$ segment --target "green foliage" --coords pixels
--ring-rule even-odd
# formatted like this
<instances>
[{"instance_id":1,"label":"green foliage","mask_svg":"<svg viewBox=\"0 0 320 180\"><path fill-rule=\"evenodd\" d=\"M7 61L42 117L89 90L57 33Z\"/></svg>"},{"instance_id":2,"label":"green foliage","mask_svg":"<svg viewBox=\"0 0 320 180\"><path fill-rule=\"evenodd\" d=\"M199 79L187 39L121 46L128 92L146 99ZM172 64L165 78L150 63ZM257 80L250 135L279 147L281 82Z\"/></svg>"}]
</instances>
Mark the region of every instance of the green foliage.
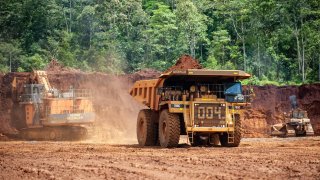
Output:
<instances>
[{"instance_id":1,"label":"green foliage","mask_svg":"<svg viewBox=\"0 0 320 180\"><path fill-rule=\"evenodd\" d=\"M261 81L255 76L252 76L251 78L243 80L241 83L244 85L261 85Z\"/></svg>"},{"instance_id":2,"label":"green foliage","mask_svg":"<svg viewBox=\"0 0 320 180\"><path fill-rule=\"evenodd\" d=\"M8 43L4 42L0 42L0 72L6 72L13 71L17 70L17 69L21 63L20 61L23 57L24 58L22 50L19 46L21 45L16 41L13 41Z\"/></svg>"},{"instance_id":3,"label":"green foliage","mask_svg":"<svg viewBox=\"0 0 320 180\"><path fill-rule=\"evenodd\" d=\"M18 68L18 71L26 71L31 72L32 70L43 69L45 66L47 62L38 54L33 54L35 55L27 57L22 61L22 65Z\"/></svg>"},{"instance_id":4,"label":"green foliage","mask_svg":"<svg viewBox=\"0 0 320 180\"><path fill-rule=\"evenodd\" d=\"M169 6L168 6L163 3L155 3L151 12L152 14L150 18L150 21L147 28L144 32L149 40L150 46L149 45L150 50L150 54L152 58L148 59L146 63L150 64L150 67L163 70L173 63L173 59L178 51L176 44L178 29L176 25L176 21L177 19L175 14L171 11Z\"/></svg>"},{"instance_id":5,"label":"green foliage","mask_svg":"<svg viewBox=\"0 0 320 180\"><path fill-rule=\"evenodd\" d=\"M252 84L292 84L309 83L320 81L320 2L315 0L305 1L296 0L288 1L260 0L230 0L226 1L218 0L130 0L108 1L52 0L11 0L2 2L0 9L0 72L17 71L29 71L35 68L43 68L53 58L57 59L65 65L87 71L97 71L116 74L132 72L145 68L155 68L162 71L169 67L183 54L189 54L198 59L206 68L217 69L241 69L253 74Z\"/></svg>"},{"instance_id":6,"label":"green foliage","mask_svg":"<svg viewBox=\"0 0 320 180\"><path fill-rule=\"evenodd\" d=\"M189 52L194 58L196 55L196 50L199 46L199 44L206 44L207 42L207 35L206 33L207 29L206 20L207 22L207 17L199 12L199 11L195 5L191 0L179 0L177 3L177 8L175 11L177 18L177 25L179 29L179 35L178 42L179 40L179 45L183 48L184 52Z\"/></svg>"}]
</instances>

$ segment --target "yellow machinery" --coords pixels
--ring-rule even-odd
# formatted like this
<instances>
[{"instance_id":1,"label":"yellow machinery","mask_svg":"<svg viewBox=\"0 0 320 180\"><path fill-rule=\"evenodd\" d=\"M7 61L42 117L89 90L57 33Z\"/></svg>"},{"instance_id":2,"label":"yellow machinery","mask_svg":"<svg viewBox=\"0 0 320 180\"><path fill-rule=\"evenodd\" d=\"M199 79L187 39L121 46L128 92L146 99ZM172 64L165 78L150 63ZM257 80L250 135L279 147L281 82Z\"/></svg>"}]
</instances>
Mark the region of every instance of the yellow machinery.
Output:
<instances>
[{"instance_id":1,"label":"yellow machinery","mask_svg":"<svg viewBox=\"0 0 320 180\"><path fill-rule=\"evenodd\" d=\"M301 110L303 109L298 108L297 103L296 96L294 95L289 97L289 98L291 102L291 106L292 110L290 112L289 117L286 118L286 122L277 124L271 126L271 135L274 136L286 137L299 136L310 136L314 135L314 131L311 124L310 120L307 115L307 111Z\"/></svg>"},{"instance_id":2,"label":"yellow machinery","mask_svg":"<svg viewBox=\"0 0 320 180\"><path fill-rule=\"evenodd\" d=\"M163 74L157 79L136 81L130 92L131 96L141 103L149 107L140 111L137 120L137 137L140 146L147 146L160 144L163 147L174 147L178 145L180 135L188 135L191 145L212 145L220 143L223 146L234 147L240 145L241 135L241 114L244 108L250 104L250 95L245 93L239 80L250 78L250 75L242 71L236 70L219 70L190 69L186 70L176 70ZM250 92L249 88L246 92Z\"/></svg>"},{"instance_id":3,"label":"yellow machinery","mask_svg":"<svg viewBox=\"0 0 320 180\"><path fill-rule=\"evenodd\" d=\"M22 106L24 114L22 123L20 121L20 134L22 138L36 140L72 140L79 139L86 137L87 131L86 127L83 125L90 125L94 122L95 116L90 92L87 90L80 90L71 88L65 92L61 92L51 87L45 71L35 71L27 78L20 79L16 76L12 83L14 100L19 103L20 107Z\"/></svg>"}]
</instances>

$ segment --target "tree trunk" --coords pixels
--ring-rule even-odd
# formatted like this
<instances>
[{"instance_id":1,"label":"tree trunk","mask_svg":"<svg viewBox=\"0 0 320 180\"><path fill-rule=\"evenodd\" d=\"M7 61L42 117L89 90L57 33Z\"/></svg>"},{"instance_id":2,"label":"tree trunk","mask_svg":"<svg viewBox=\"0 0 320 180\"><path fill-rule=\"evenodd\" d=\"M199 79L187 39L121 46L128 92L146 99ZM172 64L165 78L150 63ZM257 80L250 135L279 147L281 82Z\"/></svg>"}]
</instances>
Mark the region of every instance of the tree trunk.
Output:
<instances>
[{"instance_id":1,"label":"tree trunk","mask_svg":"<svg viewBox=\"0 0 320 180\"><path fill-rule=\"evenodd\" d=\"M190 39L190 53L193 58L195 58L195 36L193 33L192 36Z\"/></svg>"},{"instance_id":2,"label":"tree trunk","mask_svg":"<svg viewBox=\"0 0 320 180\"><path fill-rule=\"evenodd\" d=\"M260 42L258 37L258 76L260 79L261 75L261 60L260 57L261 59L260 54Z\"/></svg>"},{"instance_id":3,"label":"tree trunk","mask_svg":"<svg viewBox=\"0 0 320 180\"><path fill-rule=\"evenodd\" d=\"M297 46L297 54L298 60L299 70L299 74L301 70L301 60L300 49L300 45L299 38L296 32L295 34Z\"/></svg>"},{"instance_id":4,"label":"tree trunk","mask_svg":"<svg viewBox=\"0 0 320 180\"><path fill-rule=\"evenodd\" d=\"M66 28L66 32L70 32L69 31L68 23L65 10L64 11L64 16Z\"/></svg>"},{"instance_id":5,"label":"tree trunk","mask_svg":"<svg viewBox=\"0 0 320 180\"><path fill-rule=\"evenodd\" d=\"M305 50L304 39L302 35L301 39L302 53L302 82L305 82L306 77L305 68Z\"/></svg>"},{"instance_id":6,"label":"tree trunk","mask_svg":"<svg viewBox=\"0 0 320 180\"><path fill-rule=\"evenodd\" d=\"M297 21L295 17L295 22L294 26L295 30L294 31L294 35L296 39L297 47L297 52L298 64L299 68L298 71L298 75L301 71L301 66L302 68L301 63L301 55L300 51L301 53L300 46L299 33L297 25Z\"/></svg>"},{"instance_id":7,"label":"tree trunk","mask_svg":"<svg viewBox=\"0 0 320 180\"><path fill-rule=\"evenodd\" d=\"M244 71L246 71L246 65L247 67L246 62L246 52L245 41L244 28L243 24L243 20L241 18L241 29L242 33L241 31L242 35L242 39L243 53L244 67Z\"/></svg>"},{"instance_id":8,"label":"tree trunk","mask_svg":"<svg viewBox=\"0 0 320 180\"><path fill-rule=\"evenodd\" d=\"M90 28L89 39L89 49L91 49L92 35L93 29L91 21L88 23L90 24Z\"/></svg>"},{"instance_id":9,"label":"tree trunk","mask_svg":"<svg viewBox=\"0 0 320 180\"><path fill-rule=\"evenodd\" d=\"M70 21L69 26L70 26L69 29L71 34L72 28L71 29L72 21L72 0L68 1L70 2L69 5L69 11L70 9L69 16Z\"/></svg>"},{"instance_id":10,"label":"tree trunk","mask_svg":"<svg viewBox=\"0 0 320 180\"><path fill-rule=\"evenodd\" d=\"M302 54L302 81L305 82L306 78L306 74L305 69L306 71L305 64L306 64L305 61L305 48L306 46L303 33L301 33L301 38ZM301 27L303 27L303 20L304 19L300 18Z\"/></svg>"},{"instance_id":11,"label":"tree trunk","mask_svg":"<svg viewBox=\"0 0 320 180\"><path fill-rule=\"evenodd\" d=\"M9 55L10 67L10 72L12 72L12 53L10 51Z\"/></svg>"}]
</instances>

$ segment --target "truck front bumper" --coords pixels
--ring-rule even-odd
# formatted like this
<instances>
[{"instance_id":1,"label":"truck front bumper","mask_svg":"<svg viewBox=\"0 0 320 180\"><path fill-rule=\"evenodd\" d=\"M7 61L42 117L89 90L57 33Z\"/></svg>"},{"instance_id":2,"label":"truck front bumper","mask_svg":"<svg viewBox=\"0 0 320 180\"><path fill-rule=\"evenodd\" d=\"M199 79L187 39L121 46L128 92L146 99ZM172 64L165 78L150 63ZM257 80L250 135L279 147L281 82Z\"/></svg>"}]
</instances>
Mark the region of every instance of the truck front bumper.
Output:
<instances>
[{"instance_id":1,"label":"truck front bumper","mask_svg":"<svg viewBox=\"0 0 320 180\"><path fill-rule=\"evenodd\" d=\"M217 132L228 132L232 131L230 132L234 131L234 127L187 127L187 132L206 132L210 133Z\"/></svg>"}]
</instances>

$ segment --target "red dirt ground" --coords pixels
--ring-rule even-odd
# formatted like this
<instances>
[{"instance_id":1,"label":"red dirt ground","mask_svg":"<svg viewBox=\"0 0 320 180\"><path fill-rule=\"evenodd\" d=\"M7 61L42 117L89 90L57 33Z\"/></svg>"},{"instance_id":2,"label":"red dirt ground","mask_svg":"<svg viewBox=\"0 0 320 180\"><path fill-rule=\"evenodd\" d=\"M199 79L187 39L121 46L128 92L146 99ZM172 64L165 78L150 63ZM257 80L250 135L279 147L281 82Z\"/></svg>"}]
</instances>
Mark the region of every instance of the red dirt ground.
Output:
<instances>
[{"instance_id":1,"label":"red dirt ground","mask_svg":"<svg viewBox=\"0 0 320 180\"><path fill-rule=\"evenodd\" d=\"M185 144L181 144L180 147L171 149L163 149L156 147L141 148L136 145L116 145L82 142L20 142L14 141L0 142L0 179L197 179L201 180L206 179L319 179L320 175L320 137L313 137L303 138L254 138L244 139L240 146L236 148L208 147L191 147Z\"/></svg>"}]
</instances>

